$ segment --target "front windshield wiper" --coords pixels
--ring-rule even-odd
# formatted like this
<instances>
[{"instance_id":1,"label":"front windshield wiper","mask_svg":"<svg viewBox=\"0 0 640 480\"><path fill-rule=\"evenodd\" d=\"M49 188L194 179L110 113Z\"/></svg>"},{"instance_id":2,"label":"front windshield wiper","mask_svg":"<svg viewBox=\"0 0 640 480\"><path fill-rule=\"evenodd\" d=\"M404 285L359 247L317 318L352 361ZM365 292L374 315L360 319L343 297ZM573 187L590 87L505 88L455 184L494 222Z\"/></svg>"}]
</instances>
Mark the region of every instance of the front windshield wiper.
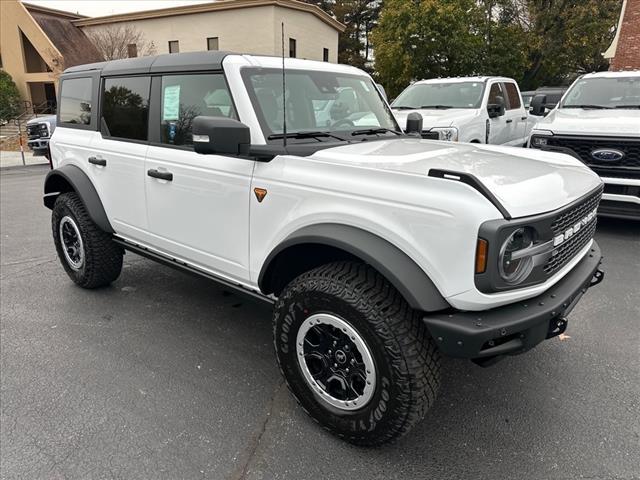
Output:
<instances>
[{"instance_id":1,"label":"front windshield wiper","mask_svg":"<svg viewBox=\"0 0 640 480\"><path fill-rule=\"evenodd\" d=\"M414 110L419 108L420 107L408 106L396 106L392 105L391 107L392 109L403 110Z\"/></svg>"},{"instance_id":2,"label":"front windshield wiper","mask_svg":"<svg viewBox=\"0 0 640 480\"><path fill-rule=\"evenodd\" d=\"M419 108L424 109L446 109L455 108L455 107L448 105L424 105Z\"/></svg>"},{"instance_id":3,"label":"front windshield wiper","mask_svg":"<svg viewBox=\"0 0 640 480\"><path fill-rule=\"evenodd\" d=\"M632 104L628 105L618 105L614 107L617 109L640 109L640 103L639 105L635 105Z\"/></svg>"},{"instance_id":4,"label":"front windshield wiper","mask_svg":"<svg viewBox=\"0 0 640 480\"><path fill-rule=\"evenodd\" d=\"M382 127L380 128L372 128L352 131L351 134L353 136L362 135L377 134L388 133L392 133L396 135L402 135L401 133L395 130L390 129Z\"/></svg>"},{"instance_id":5,"label":"front windshield wiper","mask_svg":"<svg viewBox=\"0 0 640 480\"><path fill-rule=\"evenodd\" d=\"M328 137L337 139L341 141L346 141L346 138L327 132L321 131L302 131L298 132L292 132L286 134L286 138L300 139L309 138L313 138ZM274 134L267 136L268 140L281 139L285 138L285 134L280 133L278 134Z\"/></svg>"},{"instance_id":6,"label":"front windshield wiper","mask_svg":"<svg viewBox=\"0 0 640 480\"><path fill-rule=\"evenodd\" d=\"M592 109L612 109L613 107L605 105L589 104L581 104L579 105L563 105L562 108L573 108Z\"/></svg>"}]
</instances>

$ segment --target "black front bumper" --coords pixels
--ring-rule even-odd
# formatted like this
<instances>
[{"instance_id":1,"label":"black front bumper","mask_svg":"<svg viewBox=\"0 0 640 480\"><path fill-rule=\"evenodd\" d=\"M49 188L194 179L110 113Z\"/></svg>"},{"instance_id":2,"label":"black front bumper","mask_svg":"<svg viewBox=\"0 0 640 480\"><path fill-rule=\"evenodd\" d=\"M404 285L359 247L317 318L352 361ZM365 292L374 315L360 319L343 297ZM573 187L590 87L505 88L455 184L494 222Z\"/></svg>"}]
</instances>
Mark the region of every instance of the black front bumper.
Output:
<instances>
[{"instance_id":1,"label":"black front bumper","mask_svg":"<svg viewBox=\"0 0 640 480\"><path fill-rule=\"evenodd\" d=\"M598 244L594 241L589 252L562 280L538 297L489 310L477 312L450 312L432 314L424 317L423 321L443 354L454 357L474 359L481 363L487 363L504 355L513 355L525 352L544 340L565 332L567 322L566 317L589 287L599 284L604 277L604 273L600 268L602 257Z\"/></svg>"}]
</instances>

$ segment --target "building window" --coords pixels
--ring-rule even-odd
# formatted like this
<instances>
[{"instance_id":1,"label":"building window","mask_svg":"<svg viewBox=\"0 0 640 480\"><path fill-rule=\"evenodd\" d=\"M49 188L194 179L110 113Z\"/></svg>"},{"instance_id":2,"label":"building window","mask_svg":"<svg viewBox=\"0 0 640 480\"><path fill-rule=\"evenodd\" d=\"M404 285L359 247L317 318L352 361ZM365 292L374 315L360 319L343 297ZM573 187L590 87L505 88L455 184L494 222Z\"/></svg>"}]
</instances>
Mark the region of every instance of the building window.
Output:
<instances>
[{"instance_id":1,"label":"building window","mask_svg":"<svg viewBox=\"0 0 640 480\"><path fill-rule=\"evenodd\" d=\"M289 57L292 58L296 58L296 39L290 38L289 39Z\"/></svg>"},{"instance_id":2,"label":"building window","mask_svg":"<svg viewBox=\"0 0 640 480\"><path fill-rule=\"evenodd\" d=\"M106 136L137 140L147 140L150 81L150 77L122 77L118 78L107 78L104 83L102 110L102 133Z\"/></svg>"},{"instance_id":3,"label":"building window","mask_svg":"<svg viewBox=\"0 0 640 480\"><path fill-rule=\"evenodd\" d=\"M179 53L179 41L175 40L173 41L169 41L168 43L169 53Z\"/></svg>"},{"instance_id":4,"label":"building window","mask_svg":"<svg viewBox=\"0 0 640 480\"><path fill-rule=\"evenodd\" d=\"M61 92L60 117L60 122L79 125L88 125L91 123L92 85L92 78L75 78L73 79L67 79L62 81Z\"/></svg>"},{"instance_id":5,"label":"building window","mask_svg":"<svg viewBox=\"0 0 640 480\"><path fill-rule=\"evenodd\" d=\"M237 118L230 93L223 74L187 74L185 75L166 75L162 77L160 115L160 137L163 144L187 146L193 146L192 131L192 122L198 116Z\"/></svg>"},{"instance_id":6,"label":"building window","mask_svg":"<svg viewBox=\"0 0 640 480\"><path fill-rule=\"evenodd\" d=\"M133 58L137 57L137 45L135 44L128 44L127 47L128 56L129 58Z\"/></svg>"},{"instance_id":7,"label":"building window","mask_svg":"<svg viewBox=\"0 0 640 480\"><path fill-rule=\"evenodd\" d=\"M323 51L323 61L325 62L329 62L329 50L328 48L324 48Z\"/></svg>"},{"instance_id":8,"label":"building window","mask_svg":"<svg viewBox=\"0 0 640 480\"><path fill-rule=\"evenodd\" d=\"M211 51L214 50L219 50L219 38L217 37L211 37L207 38L207 50Z\"/></svg>"}]
</instances>

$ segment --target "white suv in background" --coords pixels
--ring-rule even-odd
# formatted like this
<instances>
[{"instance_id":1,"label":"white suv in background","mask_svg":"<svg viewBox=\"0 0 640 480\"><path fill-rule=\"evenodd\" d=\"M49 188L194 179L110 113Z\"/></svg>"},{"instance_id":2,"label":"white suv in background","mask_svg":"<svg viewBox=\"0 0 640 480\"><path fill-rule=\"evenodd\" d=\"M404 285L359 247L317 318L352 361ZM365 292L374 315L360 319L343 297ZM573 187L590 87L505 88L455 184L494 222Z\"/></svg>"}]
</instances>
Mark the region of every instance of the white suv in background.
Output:
<instances>
[{"instance_id":1,"label":"white suv in background","mask_svg":"<svg viewBox=\"0 0 640 480\"><path fill-rule=\"evenodd\" d=\"M532 132L529 147L545 150L570 154L584 163L601 176L605 184L603 198L598 212L603 215L625 218L640 219L640 71L602 72L584 75L574 82L555 109L543 118L545 100L544 96L535 96L530 106L539 119Z\"/></svg>"},{"instance_id":2,"label":"white suv in background","mask_svg":"<svg viewBox=\"0 0 640 480\"><path fill-rule=\"evenodd\" d=\"M525 146L533 125L524 106L518 85L513 79L502 77L458 77L454 78L441 78L419 81L406 88L390 105L399 123L404 127L409 113L418 112L423 118L422 138L429 139L515 146Z\"/></svg>"},{"instance_id":3,"label":"white suv in background","mask_svg":"<svg viewBox=\"0 0 640 480\"><path fill-rule=\"evenodd\" d=\"M406 433L432 405L440 383L440 354L471 359L485 366L507 355L521 354L565 330L568 315L586 290L602 280L600 248L593 239L602 184L597 175L571 156L526 150L432 141L404 135L370 76L354 67L294 59L271 58L215 51L143 57L69 68L61 77L58 125L50 143L54 168L45 180L45 205L52 210L52 235L61 264L71 279L83 288L103 287L118 279L126 250L217 282L242 294L273 304L274 343L277 360L289 387L306 411L328 430L357 445L379 445ZM324 114L326 101L337 105Z\"/></svg>"}]
</instances>

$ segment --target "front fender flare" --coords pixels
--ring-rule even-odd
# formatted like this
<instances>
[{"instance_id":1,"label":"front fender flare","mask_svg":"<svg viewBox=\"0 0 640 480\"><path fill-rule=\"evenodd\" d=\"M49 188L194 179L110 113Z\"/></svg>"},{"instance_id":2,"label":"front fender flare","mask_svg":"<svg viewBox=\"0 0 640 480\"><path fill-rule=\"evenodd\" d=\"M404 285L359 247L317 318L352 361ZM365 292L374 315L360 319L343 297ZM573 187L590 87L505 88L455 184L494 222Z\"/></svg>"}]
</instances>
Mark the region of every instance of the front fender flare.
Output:
<instances>
[{"instance_id":1,"label":"front fender flare","mask_svg":"<svg viewBox=\"0 0 640 480\"><path fill-rule=\"evenodd\" d=\"M53 170L47 174L44 185L44 195L43 200L46 207L52 210L56 199L61 193L73 191L80 197L91 219L99 228L108 233L114 233L103 206L95 187L87 175L78 167L70 164L69 164Z\"/></svg>"},{"instance_id":2,"label":"front fender flare","mask_svg":"<svg viewBox=\"0 0 640 480\"><path fill-rule=\"evenodd\" d=\"M304 227L290 235L271 252L264 263L258 278L258 284L262 291L268 290L267 279L270 273L269 271L278 255L290 247L303 244L319 244L337 248L357 257L374 268L382 275L400 292L411 307L417 310L428 312L442 310L450 307L433 282L420 266L401 250L386 240L372 233L355 227L339 224L320 224Z\"/></svg>"}]
</instances>

